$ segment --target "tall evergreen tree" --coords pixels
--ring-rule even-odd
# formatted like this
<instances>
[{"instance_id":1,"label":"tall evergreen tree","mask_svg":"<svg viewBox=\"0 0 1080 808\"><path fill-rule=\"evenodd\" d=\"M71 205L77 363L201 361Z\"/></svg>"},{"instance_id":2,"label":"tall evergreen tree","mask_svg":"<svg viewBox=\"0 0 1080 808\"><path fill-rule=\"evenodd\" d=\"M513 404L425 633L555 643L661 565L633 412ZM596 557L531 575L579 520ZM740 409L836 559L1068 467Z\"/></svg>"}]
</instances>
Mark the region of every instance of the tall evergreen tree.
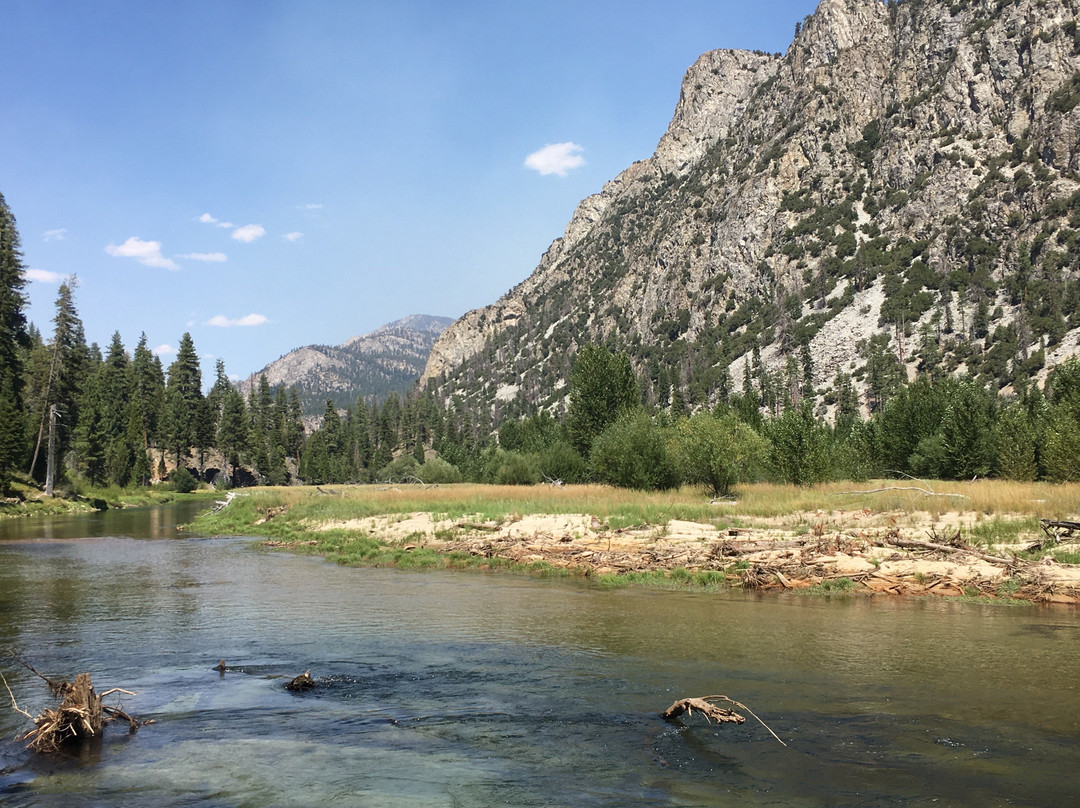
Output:
<instances>
[{"instance_id":1,"label":"tall evergreen tree","mask_svg":"<svg viewBox=\"0 0 1080 808\"><path fill-rule=\"evenodd\" d=\"M183 457L189 456L191 447L198 446L204 439L206 411L201 386L201 371L198 358L190 334L186 332L181 338L176 357L168 368L163 415L163 426L164 438L169 449L176 455L178 467Z\"/></svg>"},{"instance_id":2,"label":"tall evergreen tree","mask_svg":"<svg viewBox=\"0 0 1080 808\"><path fill-rule=\"evenodd\" d=\"M127 429L130 441L135 450L133 475L142 484L149 483L151 467L148 454L151 447L158 446L160 441L159 425L164 400L165 380L160 358L153 354L147 346L147 337L143 332L135 349L129 369L129 383L130 399Z\"/></svg>"},{"instance_id":3,"label":"tall evergreen tree","mask_svg":"<svg viewBox=\"0 0 1080 808\"><path fill-rule=\"evenodd\" d=\"M23 410L23 370L22 351L30 345L24 308L26 304L24 266L22 261L21 244L15 220L2 194L0 194L0 491L6 490L11 473L20 465L24 455L25 416Z\"/></svg>"},{"instance_id":4,"label":"tall evergreen tree","mask_svg":"<svg viewBox=\"0 0 1080 808\"><path fill-rule=\"evenodd\" d=\"M247 446L249 431L248 417L243 397L239 391L231 387L224 395L221 414L218 424L216 441L227 465L227 474L231 485L236 485L236 470L240 463L240 456Z\"/></svg>"},{"instance_id":5,"label":"tall evergreen tree","mask_svg":"<svg viewBox=\"0 0 1080 808\"><path fill-rule=\"evenodd\" d=\"M57 468L61 470L64 457L71 446L79 419L79 406L83 385L89 372L91 355L85 340L84 328L75 306L73 290L78 284L77 279L60 284L57 297L53 339L48 349L50 354L50 366L43 393L36 397L40 404L41 412L31 414L36 420L37 433L31 465L31 473L42 479L45 472L45 466L43 449L51 408L55 406L59 415L55 445Z\"/></svg>"}]
</instances>

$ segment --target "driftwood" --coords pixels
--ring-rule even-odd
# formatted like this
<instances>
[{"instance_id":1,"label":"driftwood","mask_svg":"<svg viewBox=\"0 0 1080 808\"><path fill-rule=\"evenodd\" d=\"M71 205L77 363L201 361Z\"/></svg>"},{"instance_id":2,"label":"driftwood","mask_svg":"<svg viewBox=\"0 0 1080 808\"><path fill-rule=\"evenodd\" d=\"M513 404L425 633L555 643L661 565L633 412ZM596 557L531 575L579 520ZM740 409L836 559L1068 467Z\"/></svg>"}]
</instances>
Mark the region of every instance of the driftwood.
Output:
<instances>
[{"instance_id":1,"label":"driftwood","mask_svg":"<svg viewBox=\"0 0 1080 808\"><path fill-rule=\"evenodd\" d=\"M712 700L723 700L746 711L756 719L782 746L788 746L765 723L745 705L724 695L712 695L704 697L679 699L675 702L660 715L666 720L671 720L685 713L689 718L695 709L707 718L722 723L734 723L741 724L745 722L745 717L727 708L722 708L711 703Z\"/></svg>"},{"instance_id":2,"label":"driftwood","mask_svg":"<svg viewBox=\"0 0 1080 808\"><path fill-rule=\"evenodd\" d=\"M1080 522L1043 519L1040 520L1042 530L1053 543L1059 543L1062 537L1071 537L1075 531L1080 531Z\"/></svg>"},{"instance_id":3,"label":"driftwood","mask_svg":"<svg viewBox=\"0 0 1080 808\"><path fill-rule=\"evenodd\" d=\"M891 491L915 491L927 496L931 496L961 498L971 498L967 495L955 493L940 492L936 492L928 487L924 488L913 486L887 486L878 488L865 490L847 491L836 492L836 495L861 495L879 493Z\"/></svg>"},{"instance_id":4,"label":"driftwood","mask_svg":"<svg viewBox=\"0 0 1080 808\"><path fill-rule=\"evenodd\" d=\"M967 546L952 544L943 544L918 540L901 538L897 536L886 536L883 540L886 544L908 549L919 549L951 553L965 553L975 556L991 563L1008 566L1013 563L1014 559L1001 557L988 554Z\"/></svg>"},{"instance_id":5,"label":"driftwood","mask_svg":"<svg viewBox=\"0 0 1080 808\"><path fill-rule=\"evenodd\" d=\"M290 691L297 692L302 692L315 688L315 682L310 673L310 669L304 673L297 676L285 684L285 688Z\"/></svg>"},{"instance_id":6,"label":"driftwood","mask_svg":"<svg viewBox=\"0 0 1080 808\"><path fill-rule=\"evenodd\" d=\"M131 691L119 688L112 688L100 694L96 693L89 673L79 673L73 682L51 680L16 655L12 654L14 658L47 683L54 696L61 697L61 703L54 709L44 709L37 717L20 708L6 681L1 675L15 710L33 721L35 728L16 738L27 743L27 748L42 753L55 752L67 743L78 740L100 737L106 725L116 720L126 721L132 734L141 726L153 724L153 720L141 720L128 714L121 706L110 706L103 703L104 698L115 693L137 695Z\"/></svg>"}]
</instances>

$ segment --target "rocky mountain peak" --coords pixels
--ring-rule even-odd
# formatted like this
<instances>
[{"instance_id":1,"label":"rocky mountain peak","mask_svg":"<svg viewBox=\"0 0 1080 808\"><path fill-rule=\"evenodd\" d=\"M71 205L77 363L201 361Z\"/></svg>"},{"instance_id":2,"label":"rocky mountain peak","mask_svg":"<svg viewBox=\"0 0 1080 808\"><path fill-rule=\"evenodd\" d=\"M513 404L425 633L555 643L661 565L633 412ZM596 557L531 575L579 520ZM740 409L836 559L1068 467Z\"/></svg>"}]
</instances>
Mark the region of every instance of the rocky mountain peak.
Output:
<instances>
[{"instance_id":1,"label":"rocky mountain peak","mask_svg":"<svg viewBox=\"0 0 1080 808\"><path fill-rule=\"evenodd\" d=\"M706 405L749 379L757 388L813 389L821 407L837 374L851 374L866 403L874 401L877 368L884 362L911 376L928 363L1008 388L1013 379L1039 374L1074 351L1080 339L1080 49L1077 0L906 0L823 0L782 57L731 50L707 52L686 71L677 108L652 157L634 164L581 204L531 276L492 305L467 314L439 337L422 379L442 397L474 402L481 412L523 412L534 406L561 408L565 378L577 345L598 341L629 352L652 400L663 404L677 393L692 406Z\"/></svg>"}]
</instances>

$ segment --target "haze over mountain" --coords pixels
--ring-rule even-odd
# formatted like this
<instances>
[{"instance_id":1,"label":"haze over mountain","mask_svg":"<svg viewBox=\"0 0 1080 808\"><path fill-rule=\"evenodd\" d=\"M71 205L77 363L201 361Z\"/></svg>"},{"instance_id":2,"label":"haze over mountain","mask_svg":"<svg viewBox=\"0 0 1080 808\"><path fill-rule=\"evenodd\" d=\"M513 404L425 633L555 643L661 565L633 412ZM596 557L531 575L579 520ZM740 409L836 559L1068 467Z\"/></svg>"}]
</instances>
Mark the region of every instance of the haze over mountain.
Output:
<instances>
[{"instance_id":1,"label":"haze over mountain","mask_svg":"<svg viewBox=\"0 0 1080 808\"><path fill-rule=\"evenodd\" d=\"M454 398L494 420L538 406L559 408L573 355L590 340L629 352L650 400L664 405L676 397L700 407L743 385L806 391L824 408L837 373L850 374L869 404L885 367L912 376L921 368L974 375L995 388L1036 377L1077 350L1080 333L1080 244L1080 35L1076 0L825 1L799 27L785 55L722 49L704 54L686 73L675 114L651 158L632 165L579 205L562 237L552 243L532 275L490 306L470 312L441 334L421 381L447 403Z\"/></svg>"},{"instance_id":2,"label":"haze over mountain","mask_svg":"<svg viewBox=\"0 0 1080 808\"><path fill-rule=\"evenodd\" d=\"M321 415L329 398L342 410L362 398L370 402L381 402L392 393L406 394L415 385L435 341L444 329L454 321L450 318L425 315L412 315L380 327L372 332L351 338L340 346L310 345L293 350L268 365L239 385L245 395L261 374L265 374L271 388L296 386L305 415Z\"/></svg>"}]
</instances>

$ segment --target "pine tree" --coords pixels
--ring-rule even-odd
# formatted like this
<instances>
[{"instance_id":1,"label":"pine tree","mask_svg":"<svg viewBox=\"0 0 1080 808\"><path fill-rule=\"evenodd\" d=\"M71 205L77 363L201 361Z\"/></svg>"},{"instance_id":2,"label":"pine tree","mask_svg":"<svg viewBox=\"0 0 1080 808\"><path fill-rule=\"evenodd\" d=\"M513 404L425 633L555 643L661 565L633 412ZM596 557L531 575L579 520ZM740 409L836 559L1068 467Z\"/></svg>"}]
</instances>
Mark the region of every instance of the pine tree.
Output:
<instances>
[{"instance_id":1,"label":"pine tree","mask_svg":"<svg viewBox=\"0 0 1080 808\"><path fill-rule=\"evenodd\" d=\"M74 302L73 290L78 284L77 279L60 284L56 304L53 339L48 349L50 356L49 371L43 392L35 398L40 401L40 412L30 414L37 419L37 438L34 445L30 471L41 480L45 472L46 463L41 461L44 457L43 449L51 408L55 406L59 416L55 444L57 468L62 469L63 459L71 445L79 419L79 404L83 385L89 372L91 353L85 341L85 332Z\"/></svg>"},{"instance_id":2,"label":"pine tree","mask_svg":"<svg viewBox=\"0 0 1080 808\"><path fill-rule=\"evenodd\" d=\"M159 357L153 354L147 346L147 336L142 333L129 367L129 393L130 397L127 427L128 438L135 454L133 474L137 482L144 485L149 483L151 466L149 458L149 449L160 445L160 418L163 408L165 385L164 374Z\"/></svg>"},{"instance_id":3,"label":"pine tree","mask_svg":"<svg viewBox=\"0 0 1080 808\"><path fill-rule=\"evenodd\" d=\"M21 244L15 220L2 194L0 194L0 492L6 491L10 476L22 463L24 456L25 416L23 409L23 352L29 345L29 337L24 309L26 304L24 266L22 261Z\"/></svg>"},{"instance_id":4,"label":"pine tree","mask_svg":"<svg viewBox=\"0 0 1080 808\"><path fill-rule=\"evenodd\" d=\"M165 441L170 450L174 452L179 466L183 457L189 456L191 447L197 446L205 435L205 417L204 400L201 388L201 372L198 358L190 334L186 332L181 338L176 358L170 365L168 370L162 421Z\"/></svg>"},{"instance_id":5,"label":"pine tree","mask_svg":"<svg viewBox=\"0 0 1080 808\"><path fill-rule=\"evenodd\" d=\"M216 441L226 463L232 470L226 469L231 485L236 485L236 470L240 463L240 454L246 449L249 433L248 415L243 397L236 388L230 388L224 395L220 419L217 428Z\"/></svg>"}]
</instances>

